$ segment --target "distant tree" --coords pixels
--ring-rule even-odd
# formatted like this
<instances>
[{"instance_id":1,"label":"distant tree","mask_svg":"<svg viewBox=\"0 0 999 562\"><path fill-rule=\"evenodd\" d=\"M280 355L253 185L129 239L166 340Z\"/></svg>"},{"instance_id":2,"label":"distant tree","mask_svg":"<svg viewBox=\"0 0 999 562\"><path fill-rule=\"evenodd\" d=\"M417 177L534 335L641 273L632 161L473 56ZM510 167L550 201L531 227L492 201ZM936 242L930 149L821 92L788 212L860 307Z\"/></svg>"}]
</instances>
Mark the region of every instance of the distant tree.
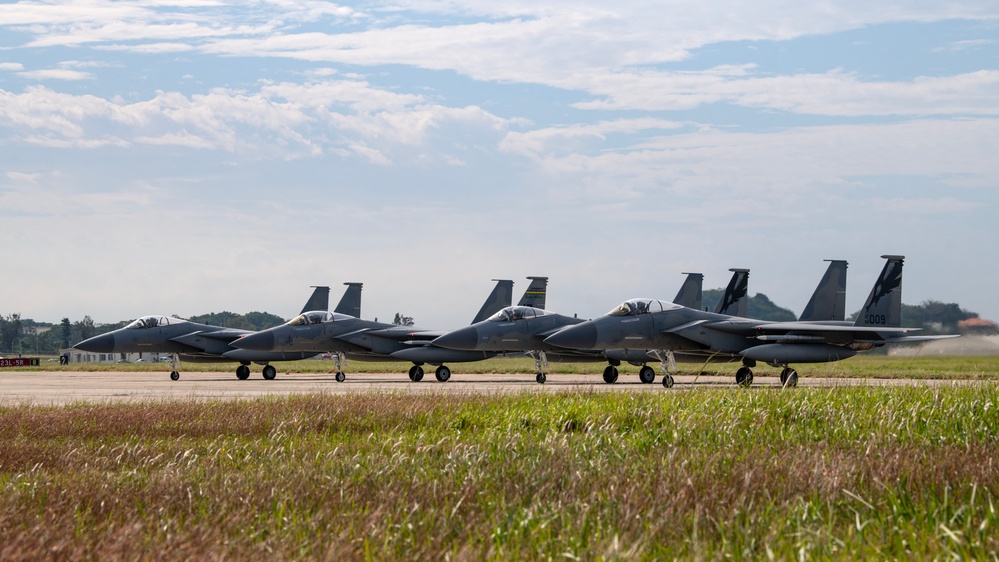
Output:
<instances>
[{"instance_id":1,"label":"distant tree","mask_svg":"<svg viewBox=\"0 0 999 562\"><path fill-rule=\"evenodd\" d=\"M61 348L70 348L72 326L69 317L65 317L60 321L61 329L62 343Z\"/></svg>"},{"instance_id":2,"label":"distant tree","mask_svg":"<svg viewBox=\"0 0 999 562\"><path fill-rule=\"evenodd\" d=\"M222 327L236 327L229 324L238 324L240 315L227 311L217 313L209 313L190 317L189 320L200 323L205 324Z\"/></svg>"},{"instance_id":3,"label":"distant tree","mask_svg":"<svg viewBox=\"0 0 999 562\"><path fill-rule=\"evenodd\" d=\"M791 310L779 306L772 302L765 294L758 293L749 299L747 313L750 318L774 321L793 321L797 320L797 316Z\"/></svg>"},{"instance_id":4,"label":"distant tree","mask_svg":"<svg viewBox=\"0 0 999 562\"><path fill-rule=\"evenodd\" d=\"M749 298L747 305L747 314L750 318L762 320L777 321L792 321L797 319L797 316L789 309L777 305L770 300L765 294L758 293ZM704 290L702 293L702 308L710 311L714 311L724 292L723 288Z\"/></svg>"},{"instance_id":5,"label":"distant tree","mask_svg":"<svg viewBox=\"0 0 999 562\"><path fill-rule=\"evenodd\" d=\"M415 324L412 317L405 316L399 313L396 313L393 322L394 325L411 326Z\"/></svg>"},{"instance_id":6,"label":"distant tree","mask_svg":"<svg viewBox=\"0 0 999 562\"><path fill-rule=\"evenodd\" d=\"M245 323L249 329L257 331L280 325L286 322L284 318L265 312L259 312L255 311L244 314Z\"/></svg>"},{"instance_id":7,"label":"distant tree","mask_svg":"<svg viewBox=\"0 0 999 562\"><path fill-rule=\"evenodd\" d=\"M97 331L93 320L89 315L85 315L83 319L74 324L78 331L79 337L81 341L97 335Z\"/></svg>"},{"instance_id":8,"label":"distant tree","mask_svg":"<svg viewBox=\"0 0 999 562\"><path fill-rule=\"evenodd\" d=\"M256 331L282 324L286 321L278 316L264 312L252 312L242 315L227 311L216 313L210 313L189 317L191 321L205 324L230 328Z\"/></svg>"},{"instance_id":9,"label":"distant tree","mask_svg":"<svg viewBox=\"0 0 999 562\"><path fill-rule=\"evenodd\" d=\"M19 312L4 317L0 316L0 351L15 353L19 347L22 331L22 324Z\"/></svg>"},{"instance_id":10,"label":"distant tree","mask_svg":"<svg viewBox=\"0 0 999 562\"><path fill-rule=\"evenodd\" d=\"M965 310L955 303L945 303L933 300L927 300L918 305L911 305L903 304L901 313L902 317L901 322L903 327L923 328L928 331L940 333L957 333L959 321L980 317L978 313ZM859 316L860 310L850 316L850 320L854 320Z\"/></svg>"}]
</instances>

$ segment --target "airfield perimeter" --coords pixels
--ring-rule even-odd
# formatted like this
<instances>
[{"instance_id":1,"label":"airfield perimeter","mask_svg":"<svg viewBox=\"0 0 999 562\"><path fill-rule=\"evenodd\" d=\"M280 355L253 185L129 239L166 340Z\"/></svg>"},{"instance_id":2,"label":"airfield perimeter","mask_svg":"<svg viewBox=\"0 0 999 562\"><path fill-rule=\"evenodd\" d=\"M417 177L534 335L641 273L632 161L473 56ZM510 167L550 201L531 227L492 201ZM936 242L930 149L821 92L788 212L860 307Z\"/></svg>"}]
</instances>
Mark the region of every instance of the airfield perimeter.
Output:
<instances>
[{"instance_id":1,"label":"airfield perimeter","mask_svg":"<svg viewBox=\"0 0 999 562\"><path fill-rule=\"evenodd\" d=\"M275 380L263 380L258 373L246 381L237 381L232 373L184 371L179 381L172 381L162 372L111 371L101 372L54 371L1 371L0 376L0 404L63 405L84 402L125 402L146 401L251 399L266 396L284 396L296 394L324 393L333 395L377 392L386 393L445 393L490 394L561 392L680 392L706 387L739 389L731 376L677 375L674 389L666 389L660 384L661 376L653 384L642 384L634 374L624 376L615 384L604 384L599 374L549 374L547 384L539 385L531 374L456 374L446 384L433 380L433 375L416 384L401 373L351 373L344 383L337 383L331 373L280 373ZM799 385L805 387L915 385L921 386L965 384L967 380L942 379L801 377ZM757 375L751 388L780 387L779 377Z\"/></svg>"}]
</instances>

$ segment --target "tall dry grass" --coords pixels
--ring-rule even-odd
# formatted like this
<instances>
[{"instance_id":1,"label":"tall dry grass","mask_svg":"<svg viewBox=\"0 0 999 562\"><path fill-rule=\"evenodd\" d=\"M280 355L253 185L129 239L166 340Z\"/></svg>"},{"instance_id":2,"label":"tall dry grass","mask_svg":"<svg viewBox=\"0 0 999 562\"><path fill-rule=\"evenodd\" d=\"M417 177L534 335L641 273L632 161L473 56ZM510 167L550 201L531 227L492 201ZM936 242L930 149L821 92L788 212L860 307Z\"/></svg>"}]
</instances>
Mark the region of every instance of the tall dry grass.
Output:
<instances>
[{"instance_id":1,"label":"tall dry grass","mask_svg":"<svg viewBox=\"0 0 999 562\"><path fill-rule=\"evenodd\" d=\"M81 405L63 408L18 406L0 409L0 559L236 559L259 557L290 559L599 559L852 557L857 558L994 557L999 549L996 512L999 393L993 384L950 388L799 389L794 392L734 389L646 394L578 394L505 396L411 395L308 396L240 402Z\"/></svg>"}]
</instances>

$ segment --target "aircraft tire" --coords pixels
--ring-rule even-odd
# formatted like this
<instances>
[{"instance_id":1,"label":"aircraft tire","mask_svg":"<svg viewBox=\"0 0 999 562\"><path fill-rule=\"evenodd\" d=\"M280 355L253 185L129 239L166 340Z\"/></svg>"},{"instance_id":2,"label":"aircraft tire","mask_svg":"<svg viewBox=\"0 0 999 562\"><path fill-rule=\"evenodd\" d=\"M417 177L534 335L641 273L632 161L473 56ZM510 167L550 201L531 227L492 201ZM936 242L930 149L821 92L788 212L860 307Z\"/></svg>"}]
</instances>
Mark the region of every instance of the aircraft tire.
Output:
<instances>
[{"instance_id":1,"label":"aircraft tire","mask_svg":"<svg viewBox=\"0 0 999 562\"><path fill-rule=\"evenodd\" d=\"M436 377L439 382L446 382L450 379L451 375L451 371L446 365L441 365L436 369L435 374Z\"/></svg>"},{"instance_id":2,"label":"aircraft tire","mask_svg":"<svg viewBox=\"0 0 999 562\"><path fill-rule=\"evenodd\" d=\"M654 369L646 365L643 365L639 372L639 377L641 382L647 384L654 382L655 374Z\"/></svg>"},{"instance_id":3,"label":"aircraft tire","mask_svg":"<svg viewBox=\"0 0 999 562\"><path fill-rule=\"evenodd\" d=\"M412 382L416 382L416 371L417 367L418 366L414 365L409 369L408 374L409 377Z\"/></svg>"},{"instance_id":4,"label":"aircraft tire","mask_svg":"<svg viewBox=\"0 0 999 562\"><path fill-rule=\"evenodd\" d=\"M663 376L662 385L666 388L672 388L675 382L674 378L668 373Z\"/></svg>"},{"instance_id":5,"label":"aircraft tire","mask_svg":"<svg viewBox=\"0 0 999 562\"><path fill-rule=\"evenodd\" d=\"M546 380L546 376L544 372L541 372L537 373L536 378L537 383L541 384L545 384Z\"/></svg>"},{"instance_id":6,"label":"aircraft tire","mask_svg":"<svg viewBox=\"0 0 999 562\"><path fill-rule=\"evenodd\" d=\"M612 365L607 366L603 373L603 377L604 381L608 384L612 384L616 382L618 378L619 374L617 369Z\"/></svg>"},{"instance_id":7,"label":"aircraft tire","mask_svg":"<svg viewBox=\"0 0 999 562\"><path fill-rule=\"evenodd\" d=\"M335 380L339 383L345 381L345 375L342 371L338 371L335 376Z\"/></svg>"},{"instance_id":8,"label":"aircraft tire","mask_svg":"<svg viewBox=\"0 0 999 562\"><path fill-rule=\"evenodd\" d=\"M782 386L789 388L796 388L798 381L798 375L796 371L792 368L786 368L787 373L782 372Z\"/></svg>"},{"instance_id":9,"label":"aircraft tire","mask_svg":"<svg viewBox=\"0 0 999 562\"><path fill-rule=\"evenodd\" d=\"M419 382L423 380L424 376L424 371L421 366L417 366L416 371L414 377L414 382Z\"/></svg>"},{"instance_id":10,"label":"aircraft tire","mask_svg":"<svg viewBox=\"0 0 999 562\"><path fill-rule=\"evenodd\" d=\"M276 378L277 373L276 368L270 365L266 365L263 369L262 374L263 378L267 380L272 380Z\"/></svg>"},{"instance_id":11,"label":"aircraft tire","mask_svg":"<svg viewBox=\"0 0 999 562\"><path fill-rule=\"evenodd\" d=\"M747 387L751 386L753 379L753 375L752 370L748 367L743 366L739 368L736 373L736 381L739 386Z\"/></svg>"},{"instance_id":12,"label":"aircraft tire","mask_svg":"<svg viewBox=\"0 0 999 562\"><path fill-rule=\"evenodd\" d=\"M239 380L247 380L250 375L250 370L248 366L244 365L240 365L236 370L236 375Z\"/></svg>"},{"instance_id":13,"label":"aircraft tire","mask_svg":"<svg viewBox=\"0 0 999 562\"><path fill-rule=\"evenodd\" d=\"M176 381L180 379L180 375L178 371L172 371L170 374L170 379L174 381Z\"/></svg>"}]
</instances>

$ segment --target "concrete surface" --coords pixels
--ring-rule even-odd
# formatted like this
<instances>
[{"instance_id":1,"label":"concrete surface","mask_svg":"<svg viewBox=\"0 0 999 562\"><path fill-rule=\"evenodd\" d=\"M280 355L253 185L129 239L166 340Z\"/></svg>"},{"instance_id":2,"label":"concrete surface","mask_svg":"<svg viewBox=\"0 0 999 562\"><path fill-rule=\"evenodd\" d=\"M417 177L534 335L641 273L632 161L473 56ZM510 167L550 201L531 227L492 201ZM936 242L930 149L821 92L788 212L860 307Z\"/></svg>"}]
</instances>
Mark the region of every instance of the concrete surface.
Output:
<instances>
[{"instance_id":1,"label":"concrete surface","mask_svg":"<svg viewBox=\"0 0 999 562\"><path fill-rule=\"evenodd\" d=\"M653 384L641 384L635 375L623 375L616 384L606 385L599 374L550 374L545 385L536 384L533 374L456 374L446 383L437 382L431 371L420 383L412 383L405 374L394 373L374 374L349 374L345 382L337 383L331 374L279 374L276 379L267 382L256 371L249 380L239 381L232 373L210 372L183 372L180 381L171 381L166 373L138 372L32 372L0 371L0 404L62 405L83 402L106 402L241 399L311 393L345 394L368 392L423 393L599 392L674 392L706 387L727 387L737 391L734 377L709 377L677 376L674 389L665 389L658 374ZM801 377L799 386L835 386L938 385L969 384L966 381L892 379L833 379ZM756 376L752 387L779 387L779 378Z\"/></svg>"}]
</instances>

